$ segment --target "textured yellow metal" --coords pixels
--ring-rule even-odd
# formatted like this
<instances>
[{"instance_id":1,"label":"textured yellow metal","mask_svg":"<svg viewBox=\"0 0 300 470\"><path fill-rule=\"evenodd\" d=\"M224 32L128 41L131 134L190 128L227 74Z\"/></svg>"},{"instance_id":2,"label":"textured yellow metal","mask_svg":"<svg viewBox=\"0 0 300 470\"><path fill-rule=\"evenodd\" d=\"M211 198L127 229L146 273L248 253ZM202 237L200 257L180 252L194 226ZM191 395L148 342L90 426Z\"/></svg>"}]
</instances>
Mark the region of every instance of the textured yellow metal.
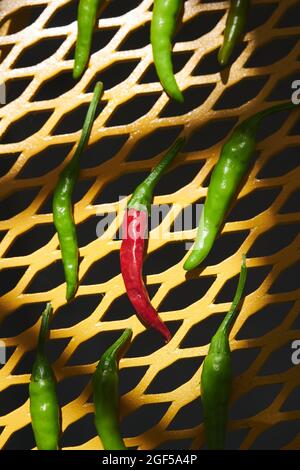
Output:
<instances>
[{"instance_id":1,"label":"textured yellow metal","mask_svg":"<svg viewBox=\"0 0 300 470\"><path fill-rule=\"evenodd\" d=\"M57 135L54 130L65 114L90 101L92 93L86 91L98 73L118 62L136 60L136 66L126 79L104 93L105 107L96 119L91 137L90 145L108 136L129 135L128 139L112 160L82 171L82 179L93 179L92 185L75 207L75 221L80 223L97 214L123 211L125 202L95 204L95 199L105 186L123 174L149 169L161 156L132 163L125 160L139 141L158 128L182 126L188 136L212 120L246 116L266 105L267 98L280 80L299 70L299 42L300 26L280 27L278 23L290 6L296 5L297 1L254 0L252 4L273 4L274 11L264 23L246 35L244 49L232 66L226 78L217 72L201 75L201 60L220 46L228 1L205 3L193 0L185 1L184 23L213 11L221 11L221 18L207 34L176 44L173 51L190 53L189 58L177 77L181 89L212 83L213 89L205 101L184 115L161 118L161 112L169 101L158 83L141 83L141 78L153 61L150 44L131 50L118 47L134 31L151 21L152 0L141 0L131 12L115 18L104 17L99 20L98 29L115 29L112 38L103 49L93 53L88 69L81 80L59 97L46 101L35 101L35 93L58 73L72 70L73 62L70 53L76 38L75 8L74 19L70 24L54 27L47 25L56 12L71 1L65 0L0 0L1 53L0 76L3 83L22 78L31 78L30 82L21 95L0 109L0 135L5 137L8 128L29 113L49 112L49 117L42 127L24 140L17 142L0 141L0 158L5 154L19 154L15 162L1 179L0 190L2 200L19 191L36 188L36 194L31 203L10 219L0 221L0 230L4 232L0 247L0 269L25 268L14 287L0 299L0 315L3 320L20 307L30 303L51 301L55 310L64 304L65 284L46 292L27 293L27 288L37 273L61 258L56 234L40 249L25 256L6 257L7 251L18 237L40 224L52 225L52 214L40 212L41 207L51 195L59 172L71 157L80 132ZM146 390L158 373L179 359L204 357L209 346L181 348L181 343L193 326L213 315L228 311L229 303L215 303L215 299L227 280L238 274L242 252L247 253L258 237L275 225L300 222L300 212L281 212L281 208L295 190L299 189L300 167L280 176L260 180L257 175L261 168L282 149L299 144L299 137L290 132L300 114L296 112L290 114L279 129L258 144L260 155L239 195L239 199L255 191L270 188L281 189L271 205L253 218L227 222L222 233L248 230L249 234L236 252L220 263L190 274L192 279L204 276L215 276L214 282L204 295L186 308L175 311L164 311L160 314L165 321L181 321L181 325L169 344L144 357L126 357L120 363L121 368L147 367L146 373L135 388L122 397L121 412L124 417L145 404L168 403L169 407L157 424L140 435L126 439L126 446L136 446L140 449L151 449L166 441L181 439L192 439L191 449L199 448L203 443L203 424L187 429L169 430L170 424L180 409L199 397L200 361L198 370L187 382L168 393L147 394ZM259 375L261 367L273 352L300 336L300 331L292 326L299 312L299 289L271 294L270 287L282 272L299 260L299 235L286 247L270 256L249 258L249 268L268 266L270 271L258 288L246 297L242 311L232 331L231 346L233 350L256 348L259 352L246 371L235 380L232 403L258 386L281 384L280 390L271 404L254 416L230 422L230 429L248 429L240 448L250 448L261 433L278 423L300 419L300 410L282 412L281 408L288 396L300 383L299 367L287 365L286 371L279 374ZM125 320L108 322L102 319L112 302L125 293L121 276L117 275L103 284L81 285L77 295L104 294L101 302L90 315L75 326L50 331L52 339L71 339L54 365L58 381L64 378L93 372L95 364L69 366L68 360L80 345L100 332L119 330L129 326L133 328L135 338L145 330L134 315ZM205 162L197 175L189 184L172 194L155 197L155 203L191 204L204 197L207 189L203 184L217 159L223 141L205 150L186 152L176 164L180 166L192 162ZM15 374L14 370L26 353L34 348L38 323L4 342L15 350L0 371L0 387L2 392L11 386L28 383L30 374ZM236 336L246 321L268 304L277 304L292 300L293 305L281 324L261 337L237 340ZM19 176L25 165L49 146L64 143L75 145L63 163L45 175L33 178L23 178ZM246 78L268 76L266 83L254 99L237 108L215 110L215 105L225 90ZM92 264L119 248L121 242L113 240L114 230L109 227L104 237L96 238L80 250L81 260L79 274L81 280ZM286 55L273 64L254 68L245 65L254 50L276 39L282 39L296 37L295 44ZM147 277L147 284L160 286L152 299L157 308L170 291L186 282L183 260L168 269ZM155 95L157 99L149 111L128 125L111 127L108 122L115 111L138 95ZM30 423L28 400L0 419L0 446L4 446L14 433ZM61 38L61 44L53 54L38 64L19 68L15 65L25 51L49 38ZM93 410L90 400L91 388L89 384L79 397L64 406L62 412L64 429ZM162 223L166 232L170 231L169 242L193 240L196 231L171 232L170 228L177 214L175 209ZM14 30L15 24L26 17L26 8L45 7L34 21ZM155 239L153 230L149 243L149 254L165 246L166 240ZM102 449L99 439L95 437L73 449ZM284 448L295 449L300 446L300 432Z\"/></svg>"}]
</instances>

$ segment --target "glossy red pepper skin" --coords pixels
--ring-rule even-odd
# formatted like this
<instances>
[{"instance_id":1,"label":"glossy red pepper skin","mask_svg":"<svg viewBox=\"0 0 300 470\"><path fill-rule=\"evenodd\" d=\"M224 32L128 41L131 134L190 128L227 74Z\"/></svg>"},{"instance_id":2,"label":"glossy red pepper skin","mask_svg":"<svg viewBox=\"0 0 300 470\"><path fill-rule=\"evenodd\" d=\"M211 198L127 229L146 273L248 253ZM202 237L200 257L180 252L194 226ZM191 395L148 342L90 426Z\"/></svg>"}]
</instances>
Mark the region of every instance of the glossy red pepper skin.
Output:
<instances>
[{"instance_id":1,"label":"glossy red pepper skin","mask_svg":"<svg viewBox=\"0 0 300 470\"><path fill-rule=\"evenodd\" d=\"M142 273L145 243L145 235L147 231L148 217L147 211L139 210L132 208L127 209L123 224L123 237L120 254L121 269L127 294L140 320L146 326L151 327L161 333L167 342L172 338L170 332L159 316L156 310L151 304L147 290L143 280Z\"/></svg>"},{"instance_id":2,"label":"glossy red pepper skin","mask_svg":"<svg viewBox=\"0 0 300 470\"><path fill-rule=\"evenodd\" d=\"M154 189L165 171L170 165L178 153L182 148L185 142L185 138L179 138L175 142L157 165L142 183L138 185L128 203L126 214L123 225L122 242L120 253L121 271L128 296L140 320L147 326L152 327L156 330L161 333L167 342L171 339L171 335L168 329L159 317L157 311L151 304L147 290L143 281L142 272L145 242L145 236L147 233L148 214L150 213Z\"/></svg>"}]
</instances>

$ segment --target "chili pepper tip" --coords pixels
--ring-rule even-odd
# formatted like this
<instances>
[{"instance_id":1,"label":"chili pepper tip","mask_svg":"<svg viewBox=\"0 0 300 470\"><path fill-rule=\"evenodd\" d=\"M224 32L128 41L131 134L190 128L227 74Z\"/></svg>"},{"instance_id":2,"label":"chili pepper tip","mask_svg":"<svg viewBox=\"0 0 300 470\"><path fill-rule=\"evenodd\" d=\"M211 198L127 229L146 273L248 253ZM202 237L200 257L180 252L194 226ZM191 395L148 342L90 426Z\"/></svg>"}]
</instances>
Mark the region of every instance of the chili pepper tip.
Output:
<instances>
[{"instance_id":1,"label":"chili pepper tip","mask_svg":"<svg viewBox=\"0 0 300 470\"><path fill-rule=\"evenodd\" d=\"M196 268L201 263L202 259L199 260L199 255L198 250L195 250L191 252L191 253L184 263L183 267L185 271L190 271ZM204 257L203 258L204 260Z\"/></svg>"},{"instance_id":2,"label":"chili pepper tip","mask_svg":"<svg viewBox=\"0 0 300 470\"><path fill-rule=\"evenodd\" d=\"M71 301L74 297L78 287L77 285L75 288L67 286L66 299L67 302Z\"/></svg>"},{"instance_id":3,"label":"chili pepper tip","mask_svg":"<svg viewBox=\"0 0 300 470\"><path fill-rule=\"evenodd\" d=\"M222 53L222 49L220 49L218 56L218 62L220 66L224 68L225 67L226 67L228 63L229 57L227 57Z\"/></svg>"},{"instance_id":4,"label":"chili pepper tip","mask_svg":"<svg viewBox=\"0 0 300 470\"><path fill-rule=\"evenodd\" d=\"M80 68L82 67L75 66L73 70L73 78L74 80L78 80L81 76L83 72L84 71Z\"/></svg>"},{"instance_id":5,"label":"chili pepper tip","mask_svg":"<svg viewBox=\"0 0 300 470\"><path fill-rule=\"evenodd\" d=\"M169 96L174 99L178 102L180 103L184 103L184 97L181 91L179 89L177 92L172 94L172 95Z\"/></svg>"},{"instance_id":6,"label":"chili pepper tip","mask_svg":"<svg viewBox=\"0 0 300 470\"><path fill-rule=\"evenodd\" d=\"M153 325L152 325L154 329L160 333L161 333L165 340L165 343L168 343L171 339L172 337L170 332L168 328L165 324L166 323L162 322L159 318L159 321L154 323Z\"/></svg>"}]
</instances>

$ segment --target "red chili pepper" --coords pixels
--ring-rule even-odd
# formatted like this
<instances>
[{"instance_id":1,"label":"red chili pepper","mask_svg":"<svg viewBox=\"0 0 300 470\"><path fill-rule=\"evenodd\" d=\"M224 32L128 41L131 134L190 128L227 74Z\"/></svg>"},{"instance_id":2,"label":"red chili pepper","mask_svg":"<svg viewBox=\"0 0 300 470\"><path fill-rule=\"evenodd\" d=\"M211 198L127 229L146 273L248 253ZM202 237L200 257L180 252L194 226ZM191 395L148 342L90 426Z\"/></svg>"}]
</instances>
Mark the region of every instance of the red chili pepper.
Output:
<instances>
[{"instance_id":1,"label":"red chili pepper","mask_svg":"<svg viewBox=\"0 0 300 470\"><path fill-rule=\"evenodd\" d=\"M165 170L171 163L184 144L185 139L179 138L174 144L158 165L154 168L150 174L135 190L128 204L126 213L123 224L122 236L123 238L120 253L121 270L128 297L142 323L149 327L153 328L161 333L167 342L171 339L171 335L168 329L157 313L156 309L152 306L142 275L144 252L145 238L147 231L148 215L150 211L154 188Z\"/></svg>"}]
</instances>

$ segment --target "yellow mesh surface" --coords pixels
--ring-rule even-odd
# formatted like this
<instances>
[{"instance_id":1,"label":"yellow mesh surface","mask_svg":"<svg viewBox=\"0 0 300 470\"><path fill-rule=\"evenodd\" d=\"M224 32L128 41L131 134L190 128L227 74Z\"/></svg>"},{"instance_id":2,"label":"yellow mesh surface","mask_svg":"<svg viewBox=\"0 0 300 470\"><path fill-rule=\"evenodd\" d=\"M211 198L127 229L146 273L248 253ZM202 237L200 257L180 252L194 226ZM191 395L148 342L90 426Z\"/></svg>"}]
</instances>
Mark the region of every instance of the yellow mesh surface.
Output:
<instances>
[{"instance_id":1,"label":"yellow mesh surface","mask_svg":"<svg viewBox=\"0 0 300 470\"><path fill-rule=\"evenodd\" d=\"M36 187L36 195L28 206L11 218L0 222L0 230L5 232L0 245L0 269L25 268L13 288L0 299L0 312L3 319L25 304L51 301L55 310L64 304L65 284L46 292L25 293L36 274L61 258L56 235L37 251L22 257L6 257L7 251L18 237L40 224L52 224L52 214L39 211L45 202L51 196L57 176L72 154L74 147L62 164L44 176L33 178L18 177L24 166L50 145L77 142L80 131L56 136L55 128L65 114L90 101L91 93L86 91L99 72L121 61L136 60L136 66L127 79L103 93L104 108L94 124L90 145L108 136L129 134L129 138L112 160L82 171L82 179L93 179L93 183L75 207L75 221L81 223L97 213L122 212L127 201L95 205L94 200L107 184L128 173L150 169L161 156L132 163L125 160L139 140L159 128L182 126L187 135L212 120L249 115L264 105L278 81L299 70L299 42L294 44L286 55L273 64L256 68L244 66L254 51L273 39L299 38L300 26L278 27L279 21L290 6L298 4L296 0L275 1L257 0L252 4L271 4L275 7L265 23L246 35L244 48L225 79L218 73L201 75L201 59L220 46L228 2L206 3L194 0L185 1L184 24L213 11L224 12L214 28L199 38L176 43L174 53L190 52L189 58L177 77L181 89L208 84L215 85L204 103L183 115L170 117L160 117L168 101L159 83L141 83L141 78L152 61L150 44L133 50L120 49L120 45L133 31L150 22L153 0L136 1L136 8L120 17L99 19L99 29L114 29L114 34L105 47L92 55L89 68L82 79L61 96L47 101L34 101L34 95L41 86L60 72L71 70L73 63L70 52L76 38L75 7L73 23L48 28L47 24L57 11L69 2L65 0L0 0L1 38L0 76L3 82L28 77L31 81L19 97L0 109L0 134L4 136L11 125L29 113L48 111L50 116L39 130L23 141L0 144L0 154L19 154L17 160L1 180L0 190L3 201L14 193ZM204 357L209 345L182 348L181 343L194 325L217 313L228 311L229 303L213 303L225 283L239 273L242 252L247 253L258 237L275 225L300 222L300 212L282 212L281 208L295 190L299 188L300 167L273 178L258 179L256 175L271 158L286 147L299 144L299 137L290 132L299 117L298 112L290 113L279 130L257 145L261 152L240 194L239 199L258 189L275 188L281 190L270 206L253 218L225 223L223 233L248 230L248 235L235 253L222 262L191 273L191 279L215 275L215 280L205 294L186 308L175 311L162 311L161 315L164 321L181 321L181 325L169 344L144 357L128 357L121 360L120 368L147 366L146 373L135 388L122 397L121 412L123 417L144 405L156 403L169 403L167 410L156 425L142 434L125 439L126 445L146 449L154 448L166 441L191 438L191 448L198 449L203 443L203 424L187 429L168 430L170 424L180 409L199 397L200 367L187 382L168 393L148 394L146 390L159 372L180 359ZM271 404L253 416L230 422L230 429L248 429L240 448L249 449L261 433L277 423L300 419L300 411L281 411L281 407L300 381L299 367L289 365L281 374L262 375L258 372L271 354L300 335L292 326L299 312L299 290L270 294L270 287L282 272L299 260L299 235L289 245L270 256L249 258L249 268L268 266L270 271L256 290L246 297L242 311L231 333L231 349L258 348L259 352L246 371L235 380L232 402L260 385L280 384L280 388ZM134 338L143 333L144 328L133 314L127 319L119 321L101 321L112 302L125 293L122 277L118 275L101 284L80 285L77 296L103 293L102 301L88 317L75 326L51 330L51 339L71 339L53 366L59 382L64 378L93 372L96 363L70 367L67 362L80 345L99 333L133 327ZM206 196L207 188L202 185L216 162L223 141L205 150L184 153L175 165L184 165L189 162L204 163L196 177L188 184L172 194L156 197L154 203L183 204L189 205ZM17 336L4 339L7 346L16 348L0 372L1 392L11 386L29 383L29 374L14 374L14 370L26 353L34 348L39 322ZM261 337L244 340L235 339L245 321L268 305L288 301L295 302L281 324ZM246 77L268 77L262 89L254 99L237 108L214 110L214 106L225 90ZM80 250L80 280L96 261L119 248L121 243L113 239L115 230L109 227L104 237L96 238ZM147 276L148 285L159 285L152 302L158 308L169 292L187 281L181 261L163 272ZM158 98L147 112L128 125L111 127L107 124L113 113L138 95L152 95ZM24 50L48 38L61 38L61 44L53 54L38 64L25 68L14 66ZM30 423L28 401L0 419L1 432L0 443L2 448L14 433ZM94 409L89 400L91 389L89 384L78 397L62 408L63 430ZM169 241L150 238L148 250L151 254L168 243L194 240L195 230L179 232L169 230L178 213L175 209L162 223L165 231L170 233ZM45 7L35 21L14 33L11 27L17 19L23 21L26 16L26 9L34 6ZM99 438L94 438L73 449L101 449ZM284 448L295 449L300 446L300 432Z\"/></svg>"}]
</instances>

